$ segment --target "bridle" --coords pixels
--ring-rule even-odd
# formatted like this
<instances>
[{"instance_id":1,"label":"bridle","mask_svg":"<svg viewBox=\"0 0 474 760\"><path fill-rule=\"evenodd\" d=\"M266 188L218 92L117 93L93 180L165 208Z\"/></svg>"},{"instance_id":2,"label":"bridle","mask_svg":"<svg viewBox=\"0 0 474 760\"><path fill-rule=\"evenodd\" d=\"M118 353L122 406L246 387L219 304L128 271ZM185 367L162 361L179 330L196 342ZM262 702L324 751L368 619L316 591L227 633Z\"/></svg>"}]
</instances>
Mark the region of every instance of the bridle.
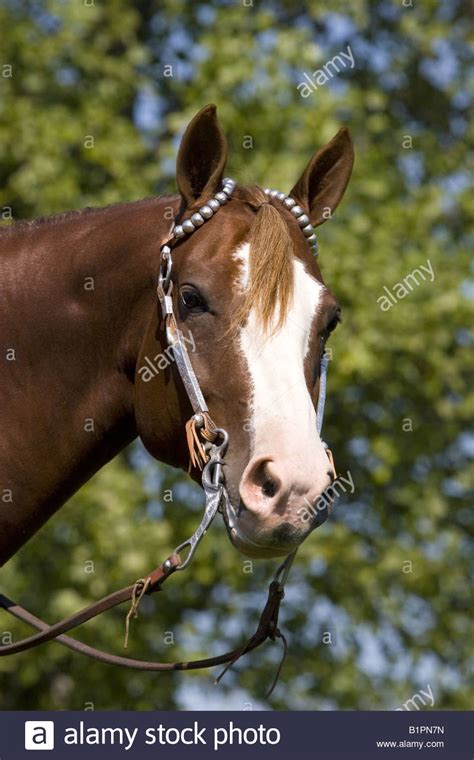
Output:
<instances>
[{"instance_id":1,"label":"bridle","mask_svg":"<svg viewBox=\"0 0 474 760\"><path fill-rule=\"evenodd\" d=\"M279 607L284 594L284 586L297 550L290 553L278 568L269 587L267 600L255 632L243 645L227 653L195 661L173 662L152 662L115 655L85 644L66 635L70 631L114 607L127 601L132 602L126 621L126 647L130 619L137 616L138 606L143 596L160 591L164 583L172 574L188 567L199 544L219 510L231 525L235 517L226 486L223 465L229 437L225 430L216 426L211 417L175 318L172 295L172 248L179 240L192 233L214 215L231 198L236 182L226 177L221 191L189 218L178 225L174 223L167 240L161 245L157 294L165 327L166 339L172 350L175 363L193 410L193 415L186 425L186 433L192 464L202 469L202 485L205 496L205 508L200 524L192 536L182 543L156 568L142 579L103 598L55 624L50 625L0 594L0 608L40 631L17 642L0 647L0 656L14 655L53 640L75 651L107 664L148 671L166 671L208 668L222 664L227 666L217 680L242 656L256 648L269 639L279 638L283 641L285 657L287 647L285 638L278 628ZM266 189L265 193L271 198L280 201L294 215L314 254L317 255L317 241L309 219L295 200L275 190ZM322 356L320 371L320 387L316 418L318 434L322 429L326 391L327 355ZM282 659L269 694L274 689L282 664ZM332 465L332 456L327 444L323 444ZM185 550L187 554L183 560L180 555Z\"/></svg>"}]
</instances>

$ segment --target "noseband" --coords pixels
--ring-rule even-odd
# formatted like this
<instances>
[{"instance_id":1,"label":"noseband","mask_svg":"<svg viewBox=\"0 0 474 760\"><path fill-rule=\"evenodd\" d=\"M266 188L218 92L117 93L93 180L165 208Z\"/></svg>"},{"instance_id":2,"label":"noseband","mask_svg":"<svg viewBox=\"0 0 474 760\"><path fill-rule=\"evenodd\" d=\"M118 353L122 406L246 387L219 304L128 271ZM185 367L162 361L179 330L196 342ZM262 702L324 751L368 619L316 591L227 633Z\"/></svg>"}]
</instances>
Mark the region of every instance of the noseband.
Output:
<instances>
[{"instance_id":1,"label":"noseband","mask_svg":"<svg viewBox=\"0 0 474 760\"><path fill-rule=\"evenodd\" d=\"M254 634L240 647L224 654L196 661L167 663L150 662L111 654L87 645L64 634L127 600L132 602L126 621L126 642L131 617L137 617L137 610L142 597L160 590L164 582L175 572L188 567L199 543L207 531L218 511L231 519L233 510L226 486L223 465L229 437L225 430L216 426L211 417L174 314L172 295L172 248L179 240L192 233L214 215L231 198L236 182L226 177L221 191L189 218L172 227L169 239L161 246L157 295L161 308L167 341L172 350L176 365L193 410L193 415L186 425L186 433L192 464L202 469L202 485L205 496L205 507L201 522L191 537L176 547L172 554L150 573L133 584L107 596L54 625L50 625L0 594L0 606L17 618L37 629L38 633L11 644L0 647L0 656L12 655L54 640L75 651L108 664L149 671L186 670L208 668L222 664L227 665L217 680L243 655L258 647L268 639L282 639L286 655L286 641L278 626L279 605L284 595L284 585L297 550L290 553L277 570L269 588L267 601ZM316 237L308 217L294 199L278 191L268 189L264 191L269 198L278 200L294 215L313 253L318 254ZM321 433L326 393L327 356L323 355L320 368L320 385L316 419L317 432ZM269 694L273 689L281 668L281 662ZM323 444L332 463L332 456L327 444ZM186 557L182 559L180 553L187 551Z\"/></svg>"}]
</instances>

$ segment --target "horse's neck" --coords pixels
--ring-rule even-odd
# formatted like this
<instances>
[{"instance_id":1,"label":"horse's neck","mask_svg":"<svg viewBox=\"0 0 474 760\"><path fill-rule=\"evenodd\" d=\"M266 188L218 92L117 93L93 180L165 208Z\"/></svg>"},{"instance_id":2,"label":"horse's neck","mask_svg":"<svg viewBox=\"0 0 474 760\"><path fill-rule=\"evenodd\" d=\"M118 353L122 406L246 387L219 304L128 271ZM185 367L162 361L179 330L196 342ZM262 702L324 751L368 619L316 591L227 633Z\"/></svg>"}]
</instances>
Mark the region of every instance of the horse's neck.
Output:
<instances>
[{"instance_id":1,"label":"horse's neck","mask_svg":"<svg viewBox=\"0 0 474 760\"><path fill-rule=\"evenodd\" d=\"M0 361L2 402L0 410L2 437L0 444L0 566L57 510L78 487L136 436L133 412L133 387L135 366L141 342L154 304L160 238L164 238L170 223L165 213L166 200L124 205L23 228L0 236L2 274L6 292L5 352Z\"/></svg>"}]
</instances>

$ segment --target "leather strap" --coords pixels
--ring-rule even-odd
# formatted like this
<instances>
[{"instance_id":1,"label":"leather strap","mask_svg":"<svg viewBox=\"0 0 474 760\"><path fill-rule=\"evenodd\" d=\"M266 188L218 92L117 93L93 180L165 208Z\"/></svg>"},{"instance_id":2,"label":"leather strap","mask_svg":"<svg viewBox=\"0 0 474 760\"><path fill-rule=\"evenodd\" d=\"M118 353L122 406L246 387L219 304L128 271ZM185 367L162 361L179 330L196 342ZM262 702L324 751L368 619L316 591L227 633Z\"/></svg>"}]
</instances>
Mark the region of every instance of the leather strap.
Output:
<instances>
[{"instance_id":1,"label":"leather strap","mask_svg":"<svg viewBox=\"0 0 474 760\"><path fill-rule=\"evenodd\" d=\"M166 663L134 659L108 653L65 635L69 631L126 601L133 599L136 593L136 584L131 585L105 597L71 616L51 626L1 594L0 606L13 616L39 630L39 633L12 644L0 647L0 656L7 656L28 650L53 639L72 650L109 665L118 665L136 670L149 671L170 671L204 669L227 663L230 668L240 657L258 647L268 639L283 638L278 628L278 617L280 604L284 594L283 585L275 579L270 585L266 604L255 632L242 646L223 654L198 660ZM144 594L150 594L159 590L166 579L175 571L181 561L178 555L173 555L147 576L152 580Z\"/></svg>"},{"instance_id":2,"label":"leather strap","mask_svg":"<svg viewBox=\"0 0 474 760\"><path fill-rule=\"evenodd\" d=\"M57 623L51 626L38 618L34 619L42 625L37 626L40 632L15 643L0 647L0 656L5 656L22 652L56 638L124 602L133 599L136 593L137 584L132 584L117 591L101 599ZM146 593L149 594L160 590L162 584L181 563L179 555L174 554L148 575L150 581ZM0 606L20 619L24 619L25 613L31 615L27 611L4 596L0 594Z\"/></svg>"}]
</instances>

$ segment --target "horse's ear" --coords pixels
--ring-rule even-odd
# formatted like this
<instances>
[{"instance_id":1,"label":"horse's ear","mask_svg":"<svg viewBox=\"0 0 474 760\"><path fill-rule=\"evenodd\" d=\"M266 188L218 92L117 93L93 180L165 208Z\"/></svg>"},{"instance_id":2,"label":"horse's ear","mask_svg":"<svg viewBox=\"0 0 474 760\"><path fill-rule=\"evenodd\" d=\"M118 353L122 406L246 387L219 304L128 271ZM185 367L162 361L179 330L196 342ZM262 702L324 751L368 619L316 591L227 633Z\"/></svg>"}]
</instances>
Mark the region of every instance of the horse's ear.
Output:
<instances>
[{"instance_id":1,"label":"horse's ear","mask_svg":"<svg viewBox=\"0 0 474 760\"><path fill-rule=\"evenodd\" d=\"M225 167L227 156L227 142L218 122L215 104L210 104L201 109L188 125L181 141L177 159L177 184L182 197L188 208L197 203L200 198L205 199L214 194L219 190Z\"/></svg>"},{"instance_id":2,"label":"horse's ear","mask_svg":"<svg viewBox=\"0 0 474 760\"><path fill-rule=\"evenodd\" d=\"M333 212L337 207L345 191L351 174L354 158L354 152L349 130L345 128L341 128L335 137L315 154L309 162L300 178L292 190L290 194L308 213L312 225L316 227L331 217Z\"/></svg>"}]
</instances>

